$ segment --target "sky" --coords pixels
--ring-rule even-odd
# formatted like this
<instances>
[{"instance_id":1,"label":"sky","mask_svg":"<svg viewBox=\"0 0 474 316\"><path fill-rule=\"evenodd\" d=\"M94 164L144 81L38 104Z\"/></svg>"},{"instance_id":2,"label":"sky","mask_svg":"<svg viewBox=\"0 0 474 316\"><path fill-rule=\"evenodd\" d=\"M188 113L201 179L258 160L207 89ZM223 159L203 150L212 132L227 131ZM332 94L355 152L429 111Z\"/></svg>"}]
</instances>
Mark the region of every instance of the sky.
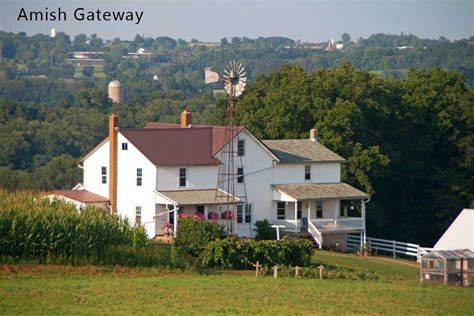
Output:
<instances>
[{"instance_id":1,"label":"sky","mask_svg":"<svg viewBox=\"0 0 474 316\"><path fill-rule=\"evenodd\" d=\"M154 37L160 36L218 42L222 37L245 36L251 38L275 36L282 36L309 42L323 42L331 38L338 39L345 32L349 33L352 39L365 38L375 33L398 34L402 32L415 34L420 37L438 39L441 35L451 40L474 36L474 0L428 1L417 0L367 1L346 0L342 1L316 0L312 1L268 0L251 1L247 0L213 0L194 1L188 0L137 0L133 1L113 0L0 0L0 30L10 32L24 31L30 35L41 33L49 34L51 27L73 36L82 33L89 35L94 33L105 39L112 39L118 37L122 39L133 39L136 34ZM128 21L115 22L95 21L75 21L73 12L78 8L83 8L87 11L143 11L143 17L138 25ZM27 11L45 11L46 6L50 12L60 8L67 13L67 21L16 21L22 7Z\"/></svg>"}]
</instances>

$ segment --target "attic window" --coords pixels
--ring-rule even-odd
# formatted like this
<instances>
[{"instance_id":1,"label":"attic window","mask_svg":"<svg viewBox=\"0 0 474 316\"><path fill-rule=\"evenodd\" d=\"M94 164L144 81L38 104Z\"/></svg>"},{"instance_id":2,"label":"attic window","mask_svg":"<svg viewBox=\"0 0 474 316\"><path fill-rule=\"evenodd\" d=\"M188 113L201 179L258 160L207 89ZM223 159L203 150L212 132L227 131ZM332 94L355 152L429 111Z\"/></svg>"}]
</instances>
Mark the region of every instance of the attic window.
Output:
<instances>
[{"instance_id":1,"label":"attic window","mask_svg":"<svg viewBox=\"0 0 474 316\"><path fill-rule=\"evenodd\" d=\"M245 154L245 140L241 139L238 140L237 149L237 155L240 156L244 156Z\"/></svg>"},{"instance_id":2,"label":"attic window","mask_svg":"<svg viewBox=\"0 0 474 316\"><path fill-rule=\"evenodd\" d=\"M106 184L107 182L107 167L101 167L101 168L102 184Z\"/></svg>"},{"instance_id":3,"label":"attic window","mask_svg":"<svg viewBox=\"0 0 474 316\"><path fill-rule=\"evenodd\" d=\"M122 142L122 150L128 150L128 143L124 142L123 144Z\"/></svg>"}]
</instances>

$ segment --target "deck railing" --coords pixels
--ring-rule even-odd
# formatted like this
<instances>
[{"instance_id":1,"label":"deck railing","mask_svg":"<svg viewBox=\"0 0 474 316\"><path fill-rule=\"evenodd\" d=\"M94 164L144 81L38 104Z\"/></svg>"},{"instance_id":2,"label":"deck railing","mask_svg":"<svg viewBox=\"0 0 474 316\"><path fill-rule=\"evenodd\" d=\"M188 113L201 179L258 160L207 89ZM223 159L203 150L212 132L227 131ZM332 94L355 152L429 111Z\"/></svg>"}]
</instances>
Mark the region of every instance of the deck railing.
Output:
<instances>
[{"instance_id":1,"label":"deck railing","mask_svg":"<svg viewBox=\"0 0 474 316\"><path fill-rule=\"evenodd\" d=\"M391 240L385 240L385 239L366 237L366 243L370 252L377 254L380 253L390 254L395 258L397 255L402 256L406 256L410 257L415 258L419 261L421 256L434 249L432 248L426 248L416 244ZM359 250L361 243L359 235L347 235L346 240L346 245L347 249L355 251Z\"/></svg>"},{"instance_id":2,"label":"deck railing","mask_svg":"<svg viewBox=\"0 0 474 316\"><path fill-rule=\"evenodd\" d=\"M362 218L341 218L339 219L315 219L311 220L315 227L319 229L332 230L356 229L363 229L363 222Z\"/></svg>"},{"instance_id":3,"label":"deck railing","mask_svg":"<svg viewBox=\"0 0 474 316\"><path fill-rule=\"evenodd\" d=\"M322 234L315 226L310 220L308 223L308 231L318 244L319 245L319 249L322 249L323 241L323 236Z\"/></svg>"},{"instance_id":4,"label":"deck railing","mask_svg":"<svg viewBox=\"0 0 474 316\"><path fill-rule=\"evenodd\" d=\"M270 222L274 225L281 225L285 227L280 229L283 231L290 231L294 232L295 230L299 232L301 230L302 224L301 220L296 220L288 219L282 220L274 219Z\"/></svg>"}]
</instances>

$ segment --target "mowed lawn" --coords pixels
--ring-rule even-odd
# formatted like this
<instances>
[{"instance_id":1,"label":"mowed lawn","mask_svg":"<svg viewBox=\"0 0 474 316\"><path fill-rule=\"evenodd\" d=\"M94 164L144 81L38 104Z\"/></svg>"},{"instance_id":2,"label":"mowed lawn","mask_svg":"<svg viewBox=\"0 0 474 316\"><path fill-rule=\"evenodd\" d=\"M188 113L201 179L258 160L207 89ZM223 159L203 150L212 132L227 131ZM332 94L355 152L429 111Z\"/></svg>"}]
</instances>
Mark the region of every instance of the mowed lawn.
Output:
<instances>
[{"instance_id":1,"label":"mowed lawn","mask_svg":"<svg viewBox=\"0 0 474 316\"><path fill-rule=\"evenodd\" d=\"M409 261L393 262L388 259L372 257L364 258L318 250L313 261L375 271L383 278L379 281L315 280L286 278L256 277L250 271L221 273L210 275L203 275L192 272L179 272L154 269L137 269L20 265L2 266L0 274L0 315L23 314L110 314L114 313L128 314L133 313L156 314L209 314L221 313L244 314L367 314L421 314L426 315L443 314L474 315L474 288L464 288L449 286L421 285L418 281L418 267Z\"/></svg>"}]
</instances>

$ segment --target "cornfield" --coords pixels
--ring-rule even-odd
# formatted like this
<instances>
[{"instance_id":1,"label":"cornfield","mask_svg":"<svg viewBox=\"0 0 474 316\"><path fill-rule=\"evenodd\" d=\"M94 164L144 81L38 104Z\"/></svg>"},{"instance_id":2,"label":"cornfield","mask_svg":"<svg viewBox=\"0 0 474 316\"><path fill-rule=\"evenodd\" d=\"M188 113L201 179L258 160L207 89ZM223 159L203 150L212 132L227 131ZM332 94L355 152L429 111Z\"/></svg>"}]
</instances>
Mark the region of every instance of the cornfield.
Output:
<instances>
[{"instance_id":1,"label":"cornfield","mask_svg":"<svg viewBox=\"0 0 474 316\"><path fill-rule=\"evenodd\" d=\"M122 246L145 247L147 240L146 231L141 227L131 227L127 220L120 217L114 216L103 210L95 208L87 208L79 213L73 206L59 201L50 202L42 199L30 193L21 192L17 193L9 193L0 190L0 256L17 259L35 260L43 263L59 262L76 264L80 262L100 260L101 256L113 246Z\"/></svg>"}]
</instances>

